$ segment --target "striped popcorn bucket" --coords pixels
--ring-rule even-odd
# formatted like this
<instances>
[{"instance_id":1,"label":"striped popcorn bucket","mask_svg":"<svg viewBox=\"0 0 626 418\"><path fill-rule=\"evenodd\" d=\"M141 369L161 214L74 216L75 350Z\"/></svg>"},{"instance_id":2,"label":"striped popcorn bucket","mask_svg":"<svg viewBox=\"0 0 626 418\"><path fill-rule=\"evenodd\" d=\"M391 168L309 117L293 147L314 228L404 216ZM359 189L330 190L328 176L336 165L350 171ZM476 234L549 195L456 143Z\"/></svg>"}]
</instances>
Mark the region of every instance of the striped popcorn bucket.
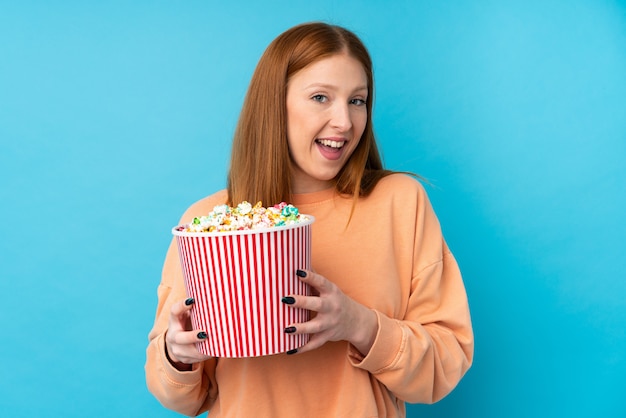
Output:
<instances>
[{"instance_id":1,"label":"striped popcorn bucket","mask_svg":"<svg viewBox=\"0 0 626 418\"><path fill-rule=\"evenodd\" d=\"M302 283L295 274L297 269L311 269L311 225L315 219L308 215L309 220L291 225L254 230L206 233L182 232L180 227L173 228L172 232L176 238L187 294L196 300L190 315L194 329L205 330L208 336L206 340L197 344L198 351L208 356L234 358L263 356L281 353L300 347L308 341L308 334L297 335L284 333L284 328L294 323L306 322L310 319L310 311L289 307L281 302L282 297L288 295L311 295L310 287Z\"/></svg>"}]
</instances>

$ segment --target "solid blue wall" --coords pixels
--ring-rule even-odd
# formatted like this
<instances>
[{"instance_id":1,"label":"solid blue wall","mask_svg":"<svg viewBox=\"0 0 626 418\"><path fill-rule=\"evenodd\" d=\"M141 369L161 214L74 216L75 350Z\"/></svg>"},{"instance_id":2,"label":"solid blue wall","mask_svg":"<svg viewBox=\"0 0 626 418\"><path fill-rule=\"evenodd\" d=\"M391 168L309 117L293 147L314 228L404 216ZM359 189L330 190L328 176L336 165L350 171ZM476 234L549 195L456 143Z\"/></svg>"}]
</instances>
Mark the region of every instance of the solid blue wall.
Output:
<instances>
[{"instance_id":1,"label":"solid blue wall","mask_svg":"<svg viewBox=\"0 0 626 418\"><path fill-rule=\"evenodd\" d=\"M9 416L133 416L174 417L146 392L143 370L144 352L156 302L156 288L171 229L188 204L224 186L231 137L252 70L265 47L279 33L300 21L323 20L349 27L363 38L374 58L377 87L375 126L388 168L418 172L431 181L428 190L448 240L462 268L472 308L476 338L475 364L457 389L439 404L409 406L410 417L626 417L626 290L624 162L626 158L626 7L623 2L603 0L378 2L320 0L315 2L239 2L105 2L0 2L0 214L5 221L0 238L0 292L1 342L0 408Z\"/></svg>"}]
</instances>

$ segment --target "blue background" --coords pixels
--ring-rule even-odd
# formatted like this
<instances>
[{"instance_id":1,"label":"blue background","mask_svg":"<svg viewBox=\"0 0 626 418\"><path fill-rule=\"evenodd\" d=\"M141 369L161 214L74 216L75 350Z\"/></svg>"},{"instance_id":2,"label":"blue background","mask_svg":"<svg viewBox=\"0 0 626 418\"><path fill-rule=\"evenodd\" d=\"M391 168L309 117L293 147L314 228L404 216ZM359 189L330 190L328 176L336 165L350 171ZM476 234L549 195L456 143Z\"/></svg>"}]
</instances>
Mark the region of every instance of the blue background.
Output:
<instances>
[{"instance_id":1,"label":"blue background","mask_svg":"<svg viewBox=\"0 0 626 418\"><path fill-rule=\"evenodd\" d=\"M266 45L283 30L303 21L322 20L347 26L361 36L374 58L377 87L375 125L387 167L417 172L431 181L428 190L448 240L462 268L471 304L476 338L475 364L455 391L438 404L409 406L410 417L626 417L626 281L624 277L626 121L626 5L619 1L598 0L492 1L320 1L234 2L184 1L0 1L0 216L4 221L0 239L0 359L0 408L9 417L41 416L66 417L174 417L146 392L143 367L148 332L152 324L161 265L173 226L190 203L224 186L231 137L252 70Z\"/></svg>"}]
</instances>

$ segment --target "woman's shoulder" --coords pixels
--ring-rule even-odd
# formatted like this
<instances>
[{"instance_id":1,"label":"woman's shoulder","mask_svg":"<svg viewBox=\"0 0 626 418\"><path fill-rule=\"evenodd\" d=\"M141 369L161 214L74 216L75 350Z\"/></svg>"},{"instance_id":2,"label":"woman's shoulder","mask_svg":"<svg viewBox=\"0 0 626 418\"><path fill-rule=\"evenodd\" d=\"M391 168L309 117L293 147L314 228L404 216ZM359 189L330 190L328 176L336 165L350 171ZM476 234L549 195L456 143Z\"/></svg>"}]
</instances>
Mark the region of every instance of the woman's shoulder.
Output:
<instances>
[{"instance_id":1,"label":"woman's shoulder","mask_svg":"<svg viewBox=\"0 0 626 418\"><path fill-rule=\"evenodd\" d=\"M396 194L411 196L422 195L422 196L426 194L425 190L422 184L418 179L418 177L413 175L397 172L388 175L380 179L372 192L385 195L398 195Z\"/></svg>"},{"instance_id":2,"label":"woman's shoulder","mask_svg":"<svg viewBox=\"0 0 626 418\"><path fill-rule=\"evenodd\" d=\"M418 222L431 222L438 223L437 217L434 211L428 195L424 186L420 180L420 177L402 173L395 173L385 177L379 181L371 195L372 203L375 207L389 211L389 216L397 220L403 219L408 222L408 219L422 219Z\"/></svg>"},{"instance_id":3,"label":"woman's shoulder","mask_svg":"<svg viewBox=\"0 0 626 418\"><path fill-rule=\"evenodd\" d=\"M416 211L420 212L430 207L430 201L424 186L421 182L419 176L415 176L403 173L394 173L381 178L367 199L375 206L383 206L402 213L412 213Z\"/></svg>"},{"instance_id":4,"label":"woman's shoulder","mask_svg":"<svg viewBox=\"0 0 626 418\"><path fill-rule=\"evenodd\" d=\"M214 207L218 205L225 204L228 199L228 195L225 189L212 194L197 201L190 206L185 212L181 218L181 224L190 222L195 217L205 215L212 211Z\"/></svg>"}]
</instances>

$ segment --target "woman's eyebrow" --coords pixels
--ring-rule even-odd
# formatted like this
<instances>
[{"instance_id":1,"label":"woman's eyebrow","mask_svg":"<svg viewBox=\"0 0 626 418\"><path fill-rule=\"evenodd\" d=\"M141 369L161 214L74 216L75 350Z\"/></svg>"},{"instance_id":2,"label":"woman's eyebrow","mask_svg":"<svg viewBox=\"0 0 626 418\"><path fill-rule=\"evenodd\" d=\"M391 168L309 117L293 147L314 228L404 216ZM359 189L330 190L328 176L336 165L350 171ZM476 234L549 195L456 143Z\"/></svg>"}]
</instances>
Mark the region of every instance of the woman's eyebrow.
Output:
<instances>
[{"instance_id":1,"label":"woman's eyebrow","mask_svg":"<svg viewBox=\"0 0 626 418\"><path fill-rule=\"evenodd\" d=\"M317 82L316 83L312 83L302 88L305 89L317 88L336 89L337 85L325 83ZM368 89L367 85L362 85L364 86L358 86L352 91L368 91Z\"/></svg>"}]
</instances>

